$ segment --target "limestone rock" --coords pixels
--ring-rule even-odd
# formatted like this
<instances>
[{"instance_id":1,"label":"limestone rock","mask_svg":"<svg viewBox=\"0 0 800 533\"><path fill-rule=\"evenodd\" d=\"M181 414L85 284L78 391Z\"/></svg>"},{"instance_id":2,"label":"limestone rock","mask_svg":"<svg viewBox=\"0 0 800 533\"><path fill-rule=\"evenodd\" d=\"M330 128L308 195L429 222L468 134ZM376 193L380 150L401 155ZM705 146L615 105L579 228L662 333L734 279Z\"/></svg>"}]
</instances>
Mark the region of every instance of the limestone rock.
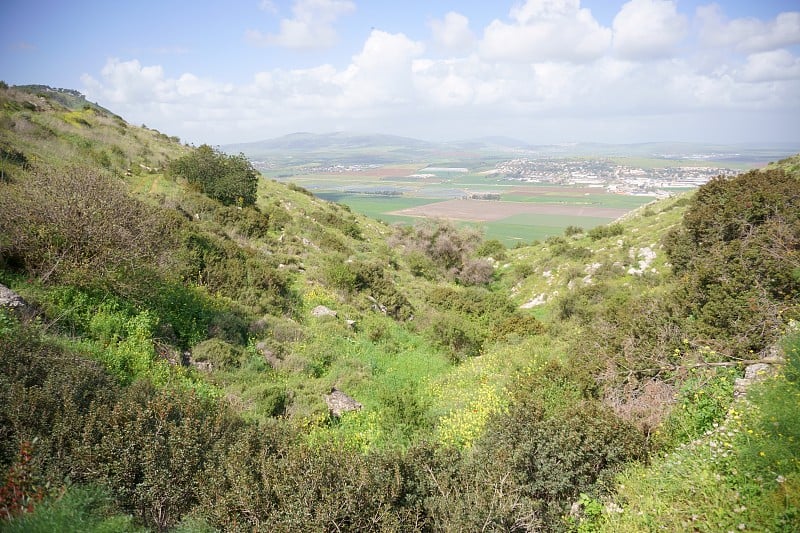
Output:
<instances>
[{"instance_id":1,"label":"limestone rock","mask_svg":"<svg viewBox=\"0 0 800 533\"><path fill-rule=\"evenodd\" d=\"M311 311L311 315L318 318L323 317L329 316L336 317L338 313L336 311L332 310L327 307L323 305L318 305Z\"/></svg>"},{"instance_id":2,"label":"limestone rock","mask_svg":"<svg viewBox=\"0 0 800 533\"><path fill-rule=\"evenodd\" d=\"M325 400L330 412L333 416L338 417L347 412L359 410L364 406L340 390L334 387L329 394L325 396Z\"/></svg>"},{"instance_id":3,"label":"limestone rock","mask_svg":"<svg viewBox=\"0 0 800 533\"><path fill-rule=\"evenodd\" d=\"M28 305L22 297L4 285L0 284L0 307L4 307L12 309L22 310Z\"/></svg>"}]
</instances>

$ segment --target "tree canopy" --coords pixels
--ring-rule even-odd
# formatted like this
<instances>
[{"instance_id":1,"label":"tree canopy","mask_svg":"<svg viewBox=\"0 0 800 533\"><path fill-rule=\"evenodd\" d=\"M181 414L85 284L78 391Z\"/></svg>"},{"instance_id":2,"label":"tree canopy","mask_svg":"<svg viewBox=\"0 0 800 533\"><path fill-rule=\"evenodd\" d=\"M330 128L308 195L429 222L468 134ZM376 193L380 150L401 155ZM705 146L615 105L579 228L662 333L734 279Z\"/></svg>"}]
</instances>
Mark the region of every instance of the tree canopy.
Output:
<instances>
[{"instance_id":1,"label":"tree canopy","mask_svg":"<svg viewBox=\"0 0 800 533\"><path fill-rule=\"evenodd\" d=\"M258 174L251 164L243 154L235 155L225 154L205 144L197 148L192 152L172 162L169 168L173 175L182 177L195 186L202 192L212 198L226 205L234 205L247 206L255 203L258 178Z\"/></svg>"}]
</instances>

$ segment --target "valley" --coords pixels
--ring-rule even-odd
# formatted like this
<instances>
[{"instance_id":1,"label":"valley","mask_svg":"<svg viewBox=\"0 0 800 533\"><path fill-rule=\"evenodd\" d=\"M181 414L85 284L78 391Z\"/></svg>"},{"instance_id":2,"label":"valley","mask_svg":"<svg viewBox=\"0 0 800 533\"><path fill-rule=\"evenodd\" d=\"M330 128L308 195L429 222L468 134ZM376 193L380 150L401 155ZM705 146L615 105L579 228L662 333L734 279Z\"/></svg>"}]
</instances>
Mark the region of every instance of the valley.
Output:
<instances>
[{"instance_id":1,"label":"valley","mask_svg":"<svg viewBox=\"0 0 800 533\"><path fill-rule=\"evenodd\" d=\"M76 92L32 87L0 87L0 437L0 528L4 530L189 531L545 531L742 530L790 531L800 526L800 275L800 156L775 157L783 149L755 149L749 159L713 147L635 146L624 156L611 146L541 148L541 155L503 139L444 146L396 137L297 134L242 157L236 147L189 146L162 132L129 124L111 111L87 104ZM691 174L700 187L683 190Z\"/></svg>"},{"instance_id":2,"label":"valley","mask_svg":"<svg viewBox=\"0 0 800 533\"><path fill-rule=\"evenodd\" d=\"M741 171L762 166L772 157L780 159L791 153L790 148L769 150L738 147L705 147L701 145L614 145L532 146L509 139L455 143L437 143L391 136L334 134L324 135L297 134L262 142L222 147L229 153L243 152L266 178L302 186L319 197L347 205L355 211L389 223L413 224L419 217L444 217L475 227L510 247L558 235L572 224L591 229L650 202L696 188L718 175L732 176Z\"/></svg>"}]
</instances>

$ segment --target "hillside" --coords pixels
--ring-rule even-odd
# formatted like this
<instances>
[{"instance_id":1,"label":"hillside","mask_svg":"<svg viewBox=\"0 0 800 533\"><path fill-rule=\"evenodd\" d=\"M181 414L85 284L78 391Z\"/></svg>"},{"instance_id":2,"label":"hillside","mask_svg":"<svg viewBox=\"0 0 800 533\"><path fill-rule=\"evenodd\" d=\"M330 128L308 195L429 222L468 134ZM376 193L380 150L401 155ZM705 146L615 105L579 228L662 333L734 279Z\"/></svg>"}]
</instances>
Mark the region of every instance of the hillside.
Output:
<instances>
[{"instance_id":1,"label":"hillside","mask_svg":"<svg viewBox=\"0 0 800 533\"><path fill-rule=\"evenodd\" d=\"M259 178L247 161L204 146L194 148L79 100L73 92L1 88L0 283L22 298L0 307L0 468L6 474L0 496L0 527L8 531L90 529L122 531L471 531L701 529L793 530L800 524L800 432L796 319L800 310L800 196L798 156L733 179L716 179L698 191L650 204L611 224L586 230L574 225L559 236L513 248L442 220L395 228L317 198L300 187ZM747 409L733 400L734 383L756 359L782 371L750 389ZM736 419L724 459L682 472L675 461L697 465ZM285 149L311 149L305 137L288 140Z\"/></svg>"}]
</instances>

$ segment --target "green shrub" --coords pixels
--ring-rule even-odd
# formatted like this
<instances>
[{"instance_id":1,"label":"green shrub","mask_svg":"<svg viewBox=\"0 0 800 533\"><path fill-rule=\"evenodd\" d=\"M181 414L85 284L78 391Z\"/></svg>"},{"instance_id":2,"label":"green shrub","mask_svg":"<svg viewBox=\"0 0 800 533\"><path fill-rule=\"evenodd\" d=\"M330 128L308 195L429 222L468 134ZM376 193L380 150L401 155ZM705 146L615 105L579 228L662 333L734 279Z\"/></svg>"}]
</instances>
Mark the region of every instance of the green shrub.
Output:
<instances>
[{"instance_id":1,"label":"green shrub","mask_svg":"<svg viewBox=\"0 0 800 533\"><path fill-rule=\"evenodd\" d=\"M589 230L588 235L592 241L596 241L605 238L613 237L622 235L624 232L624 227L618 223L614 223L614 224L598 226Z\"/></svg>"},{"instance_id":2,"label":"green shrub","mask_svg":"<svg viewBox=\"0 0 800 533\"><path fill-rule=\"evenodd\" d=\"M220 339L212 338L195 345L192 350L192 357L194 361L211 363L215 369L225 369L239 366L243 353L241 349Z\"/></svg>"},{"instance_id":3,"label":"green shrub","mask_svg":"<svg viewBox=\"0 0 800 533\"><path fill-rule=\"evenodd\" d=\"M210 320L208 326L208 335L236 345L244 345L247 341L248 326L244 319L236 313L222 311L214 314Z\"/></svg>"},{"instance_id":4,"label":"green shrub","mask_svg":"<svg viewBox=\"0 0 800 533\"><path fill-rule=\"evenodd\" d=\"M579 235L583 233L584 233L584 229L581 227L573 225L570 225L565 228L564 233L565 236L572 236Z\"/></svg>"},{"instance_id":5,"label":"green shrub","mask_svg":"<svg viewBox=\"0 0 800 533\"><path fill-rule=\"evenodd\" d=\"M556 416L548 416L543 408L535 399L520 399L508 409L507 414L501 415L491 422L484 437L478 443L477 459L492 464L492 469L513 473L517 490L533 504L535 512L546 530L561 529L562 517L581 493L593 493L596 483L606 481L627 462L643 458L644 440L640 433L617 417L608 409L591 400L562 408Z\"/></svg>"},{"instance_id":6,"label":"green shrub","mask_svg":"<svg viewBox=\"0 0 800 533\"><path fill-rule=\"evenodd\" d=\"M437 314L431 319L426 331L430 340L439 346L448 350L452 362L459 362L467 357L472 357L480 355L483 345L485 333L477 328L472 322L463 320L461 316L453 312L443 312Z\"/></svg>"},{"instance_id":7,"label":"green shrub","mask_svg":"<svg viewBox=\"0 0 800 533\"><path fill-rule=\"evenodd\" d=\"M699 189L685 215L683 224L665 237L665 247L679 281L676 294L684 307L681 314L691 316L689 335L693 337L716 339L725 343L731 352L760 351L775 339L783 321L797 313L800 302L800 281L795 274L800 254L800 198L797 194L798 179L779 170L773 169L765 171L752 171L732 179L716 178Z\"/></svg>"},{"instance_id":8,"label":"green shrub","mask_svg":"<svg viewBox=\"0 0 800 533\"><path fill-rule=\"evenodd\" d=\"M491 339L496 340L508 340L515 337L522 337L541 334L545 332L545 326L533 316L520 313L515 313L496 323L492 329L491 335Z\"/></svg>"},{"instance_id":9,"label":"green shrub","mask_svg":"<svg viewBox=\"0 0 800 533\"><path fill-rule=\"evenodd\" d=\"M491 257L498 261L505 259L506 255L506 247L502 242L496 239L491 239L487 240L484 240L477 248L475 252L479 257Z\"/></svg>"},{"instance_id":10,"label":"green shrub","mask_svg":"<svg viewBox=\"0 0 800 533\"><path fill-rule=\"evenodd\" d=\"M293 191L298 192L307 196L312 197L313 193L303 187L292 182L291 182L287 184L288 188Z\"/></svg>"},{"instance_id":11,"label":"green shrub","mask_svg":"<svg viewBox=\"0 0 800 533\"><path fill-rule=\"evenodd\" d=\"M89 533L145 532L144 529L135 525L132 516L119 513L114 507L112 499L107 490L94 484L85 486L71 486L62 494L57 497L48 498L35 507L33 513L26 513L3 524L3 532L48 533L57 531L64 532L79 531Z\"/></svg>"},{"instance_id":12,"label":"green shrub","mask_svg":"<svg viewBox=\"0 0 800 533\"><path fill-rule=\"evenodd\" d=\"M129 197L121 184L92 170L72 168L65 170L40 170L29 175L23 181L0 185L0 234L5 236L0 242L0 264L20 265L27 273L49 281L64 280L82 286L107 284L115 279L124 278L137 268L149 268L159 262L165 252L174 248L175 241L172 230L179 220Z\"/></svg>"},{"instance_id":13,"label":"green shrub","mask_svg":"<svg viewBox=\"0 0 800 533\"><path fill-rule=\"evenodd\" d=\"M170 163L169 170L172 174L183 178L210 197L226 205L248 206L255 204L258 179L258 174L243 154L236 156L227 155L207 145L201 145L192 152Z\"/></svg>"},{"instance_id":14,"label":"green shrub","mask_svg":"<svg viewBox=\"0 0 800 533\"><path fill-rule=\"evenodd\" d=\"M435 263L427 255L420 251L412 251L405 256L406 261L412 274L429 280L435 280L439 272L439 271Z\"/></svg>"}]
</instances>

